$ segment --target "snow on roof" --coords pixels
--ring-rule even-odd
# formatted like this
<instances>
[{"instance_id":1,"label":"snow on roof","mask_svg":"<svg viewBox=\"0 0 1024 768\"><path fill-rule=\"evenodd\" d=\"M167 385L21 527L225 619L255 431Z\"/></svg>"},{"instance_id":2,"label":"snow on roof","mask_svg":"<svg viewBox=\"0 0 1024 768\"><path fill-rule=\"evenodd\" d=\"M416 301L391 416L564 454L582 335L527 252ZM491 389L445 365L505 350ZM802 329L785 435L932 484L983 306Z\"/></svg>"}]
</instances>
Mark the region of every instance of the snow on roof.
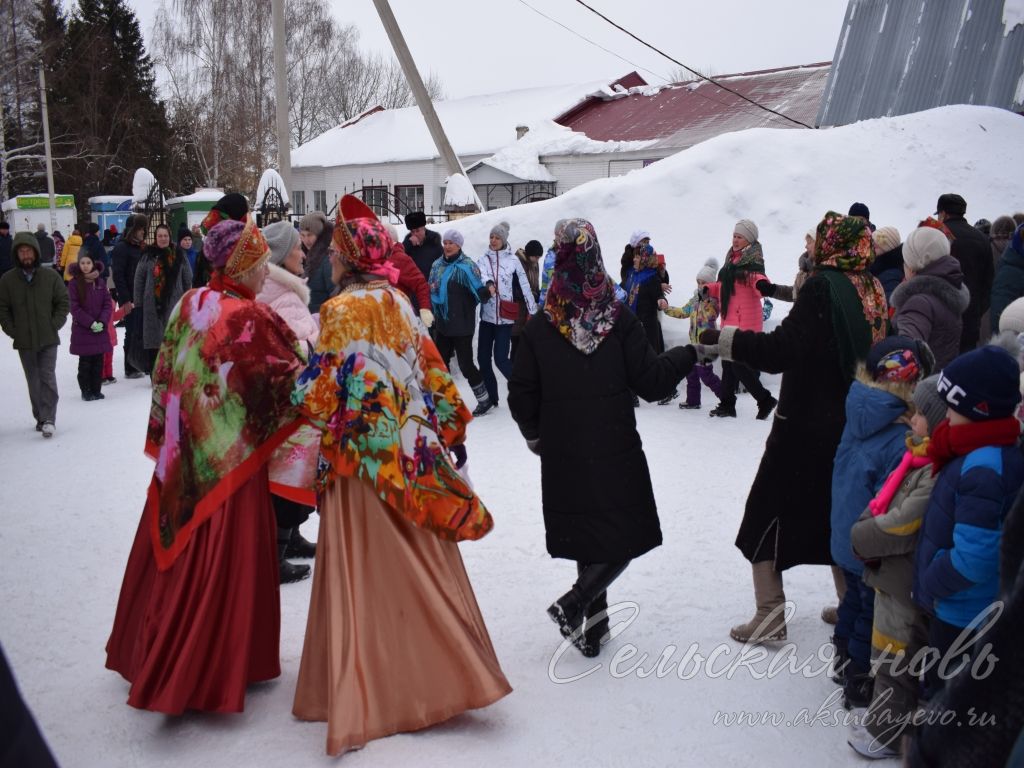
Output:
<instances>
[{"instance_id":1,"label":"snow on roof","mask_svg":"<svg viewBox=\"0 0 1024 768\"><path fill-rule=\"evenodd\" d=\"M282 198L284 204L290 204L289 194L283 179L277 170L272 168L267 168L263 173L259 182L255 199L255 206L260 207L268 190L272 187L276 187Z\"/></svg>"},{"instance_id":2,"label":"snow on roof","mask_svg":"<svg viewBox=\"0 0 1024 768\"><path fill-rule=\"evenodd\" d=\"M192 194L173 198L166 201L167 204L179 204L197 202L216 202L224 196L223 190L212 188L200 188Z\"/></svg>"},{"instance_id":3,"label":"snow on roof","mask_svg":"<svg viewBox=\"0 0 1024 768\"><path fill-rule=\"evenodd\" d=\"M101 195L87 198L90 204L99 204L108 203L119 204L133 199L131 195Z\"/></svg>"},{"instance_id":4,"label":"snow on roof","mask_svg":"<svg viewBox=\"0 0 1024 768\"><path fill-rule=\"evenodd\" d=\"M464 174L453 174L446 179L445 184L444 206L449 206L458 207L477 204L477 197L472 184Z\"/></svg>"},{"instance_id":5,"label":"snow on roof","mask_svg":"<svg viewBox=\"0 0 1024 768\"><path fill-rule=\"evenodd\" d=\"M457 155L490 155L516 139L516 126L529 125L562 114L589 96L608 87L607 81L594 81L589 83L525 89L437 102L434 106ZM292 151L292 168L323 166L321 167L432 159L439 156L418 107L377 111L353 122L332 129Z\"/></svg>"}]
</instances>

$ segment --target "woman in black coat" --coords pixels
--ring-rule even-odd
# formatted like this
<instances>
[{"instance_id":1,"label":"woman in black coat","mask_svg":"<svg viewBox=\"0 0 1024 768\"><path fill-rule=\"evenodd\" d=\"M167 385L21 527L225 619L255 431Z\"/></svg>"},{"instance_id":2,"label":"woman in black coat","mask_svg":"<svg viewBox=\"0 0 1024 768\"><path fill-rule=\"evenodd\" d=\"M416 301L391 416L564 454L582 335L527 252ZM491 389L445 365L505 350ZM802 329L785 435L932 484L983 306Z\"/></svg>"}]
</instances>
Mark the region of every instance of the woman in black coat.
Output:
<instances>
[{"instance_id":1,"label":"woman in black coat","mask_svg":"<svg viewBox=\"0 0 1024 768\"><path fill-rule=\"evenodd\" d=\"M596 656L607 630L606 589L632 559L661 544L662 539L648 467L636 427L631 391L651 401L665 397L691 369L697 357L694 347L676 347L658 356L651 347L637 318L615 299L613 284L604 269L596 234L588 221L569 220L563 233L543 313L534 316L525 326L509 383L509 407L530 448L541 457L543 506L548 552L554 557L576 560L579 577L573 588L550 606L548 613L585 656Z\"/></svg>"},{"instance_id":2,"label":"woman in black coat","mask_svg":"<svg viewBox=\"0 0 1024 768\"><path fill-rule=\"evenodd\" d=\"M758 471L750 491L736 545L752 564L756 609L754 619L731 629L730 635L741 643L786 639L782 570L801 564L830 564L830 516L833 461L845 424L845 402L857 361L865 358L872 343L882 340L887 332L887 309L882 286L867 270L873 256L871 230L862 219L829 212L818 226L814 253L815 269L798 294L791 312L771 334L729 328L702 333L701 342L718 342L722 359L741 362L757 370L783 374L777 410Z\"/></svg>"}]
</instances>

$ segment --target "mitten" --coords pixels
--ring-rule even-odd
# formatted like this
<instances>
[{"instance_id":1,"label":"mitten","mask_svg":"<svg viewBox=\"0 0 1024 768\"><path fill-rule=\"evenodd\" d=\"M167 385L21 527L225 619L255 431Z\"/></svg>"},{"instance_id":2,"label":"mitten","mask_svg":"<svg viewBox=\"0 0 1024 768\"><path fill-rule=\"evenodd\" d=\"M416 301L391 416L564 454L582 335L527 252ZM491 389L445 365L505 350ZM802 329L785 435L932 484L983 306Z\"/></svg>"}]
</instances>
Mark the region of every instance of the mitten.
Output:
<instances>
[{"instance_id":1,"label":"mitten","mask_svg":"<svg viewBox=\"0 0 1024 768\"><path fill-rule=\"evenodd\" d=\"M716 329L708 329L701 332L699 336L699 341L704 345L717 345L720 337L720 331Z\"/></svg>"},{"instance_id":2,"label":"mitten","mask_svg":"<svg viewBox=\"0 0 1024 768\"><path fill-rule=\"evenodd\" d=\"M456 469L461 469L465 464L468 459L468 453L464 443L450 447L450 451L455 460L455 465Z\"/></svg>"},{"instance_id":3,"label":"mitten","mask_svg":"<svg viewBox=\"0 0 1024 768\"><path fill-rule=\"evenodd\" d=\"M773 304L769 298L765 298L763 302L762 313L763 321L767 321L770 317L772 313L773 309Z\"/></svg>"},{"instance_id":4,"label":"mitten","mask_svg":"<svg viewBox=\"0 0 1024 768\"><path fill-rule=\"evenodd\" d=\"M756 289L764 296L773 297L775 291L775 287L768 279L760 279L755 284Z\"/></svg>"},{"instance_id":5,"label":"mitten","mask_svg":"<svg viewBox=\"0 0 1024 768\"><path fill-rule=\"evenodd\" d=\"M527 446L531 452L536 455L540 456L540 438L533 439L527 439Z\"/></svg>"},{"instance_id":6,"label":"mitten","mask_svg":"<svg viewBox=\"0 0 1024 768\"><path fill-rule=\"evenodd\" d=\"M91 324L90 328L93 333L101 333L104 329L104 325L102 322L96 321Z\"/></svg>"},{"instance_id":7,"label":"mitten","mask_svg":"<svg viewBox=\"0 0 1024 768\"><path fill-rule=\"evenodd\" d=\"M419 315L421 320L425 326L429 328L434 324L434 315L430 310L426 309L419 309Z\"/></svg>"}]
</instances>

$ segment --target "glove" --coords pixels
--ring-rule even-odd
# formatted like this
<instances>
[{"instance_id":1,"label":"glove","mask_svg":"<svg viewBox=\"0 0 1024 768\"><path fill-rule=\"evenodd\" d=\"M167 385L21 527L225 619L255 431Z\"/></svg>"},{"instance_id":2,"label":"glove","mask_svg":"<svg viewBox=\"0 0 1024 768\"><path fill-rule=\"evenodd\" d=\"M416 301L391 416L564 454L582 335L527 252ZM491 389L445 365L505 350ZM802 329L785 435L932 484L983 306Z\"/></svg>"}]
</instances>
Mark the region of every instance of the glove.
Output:
<instances>
[{"instance_id":1,"label":"glove","mask_svg":"<svg viewBox=\"0 0 1024 768\"><path fill-rule=\"evenodd\" d=\"M527 446L531 452L540 457L540 438L536 438L531 440L527 439Z\"/></svg>"},{"instance_id":2,"label":"glove","mask_svg":"<svg viewBox=\"0 0 1024 768\"><path fill-rule=\"evenodd\" d=\"M93 333L101 333L104 329L104 323L97 321L92 323L90 327Z\"/></svg>"},{"instance_id":3,"label":"glove","mask_svg":"<svg viewBox=\"0 0 1024 768\"><path fill-rule=\"evenodd\" d=\"M773 309L773 304L769 298L765 298L763 303L762 312L763 321L767 321L770 317L772 313Z\"/></svg>"},{"instance_id":4,"label":"glove","mask_svg":"<svg viewBox=\"0 0 1024 768\"><path fill-rule=\"evenodd\" d=\"M720 337L720 330L709 329L702 332L699 336L699 340L702 345L717 345Z\"/></svg>"},{"instance_id":5,"label":"glove","mask_svg":"<svg viewBox=\"0 0 1024 768\"><path fill-rule=\"evenodd\" d=\"M766 279L760 279L755 284L756 289L764 296L770 297L774 296L775 287L771 282Z\"/></svg>"},{"instance_id":6,"label":"glove","mask_svg":"<svg viewBox=\"0 0 1024 768\"><path fill-rule=\"evenodd\" d=\"M698 362L702 364L709 364L719 357L720 354L718 344L701 344L692 345Z\"/></svg>"},{"instance_id":7,"label":"glove","mask_svg":"<svg viewBox=\"0 0 1024 768\"><path fill-rule=\"evenodd\" d=\"M419 315L421 320L425 326L429 328L434 325L434 315L430 310L426 309L419 309Z\"/></svg>"},{"instance_id":8,"label":"glove","mask_svg":"<svg viewBox=\"0 0 1024 768\"><path fill-rule=\"evenodd\" d=\"M456 469L461 469L465 464L468 459L468 453L464 443L450 447L450 451L455 460L455 465Z\"/></svg>"}]
</instances>

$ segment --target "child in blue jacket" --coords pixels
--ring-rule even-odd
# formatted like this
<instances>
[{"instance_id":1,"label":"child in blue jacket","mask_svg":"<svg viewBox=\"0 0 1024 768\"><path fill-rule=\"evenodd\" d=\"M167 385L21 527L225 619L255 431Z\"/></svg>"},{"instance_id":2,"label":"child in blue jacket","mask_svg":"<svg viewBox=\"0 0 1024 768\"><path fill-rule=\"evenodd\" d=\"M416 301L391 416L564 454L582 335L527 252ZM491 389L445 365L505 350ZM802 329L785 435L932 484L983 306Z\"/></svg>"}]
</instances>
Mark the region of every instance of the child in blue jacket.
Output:
<instances>
[{"instance_id":1,"label":"child in blue jacket","mask_svg":"<svg viewBox=\"0 0 1024 768\"><path fill-rule=\"evenodd\" d=\"M903 455L913 409L911 400L915 384L930 373L935 361L926 344L914 339L894 336L877 343L870 349L866 362L860 366L846 400L846 424L834 459L831 514L831 556L845 574L846 591L839 608L833 641L838 659L844 663L837 674L837 681L844 684L844 704L848 707L865 707L871 702L872 682L870 671L874 589L862 583L863 564L853 552L850 539L851 529Z\"/></svg>"},{"instance_id":2,"label":"child in blue jacket","mask_svg":"<svg viewBox=\"0 0 1024 768\"><path fill-rule=\"evenodd\" d=\"M943 658L962 634L970 638L972 630L965 630L975 618L986 612L998 596L1000 547L1004 520L1024 481L1024 457L1019 448L1020 426L1013 413L1021 399L1019 388L1020 368L1012 356L1000 347L986 346L959 356L943 370L937 388L948 404L947 419L934 430L928 450L937 476L918 543L913 598L930 615L929 644ZM926 670L927 694L933 694L943 687L944 681L962 669L951 659L945 664L933 664Z\"/></svg>"}]
</instances>

